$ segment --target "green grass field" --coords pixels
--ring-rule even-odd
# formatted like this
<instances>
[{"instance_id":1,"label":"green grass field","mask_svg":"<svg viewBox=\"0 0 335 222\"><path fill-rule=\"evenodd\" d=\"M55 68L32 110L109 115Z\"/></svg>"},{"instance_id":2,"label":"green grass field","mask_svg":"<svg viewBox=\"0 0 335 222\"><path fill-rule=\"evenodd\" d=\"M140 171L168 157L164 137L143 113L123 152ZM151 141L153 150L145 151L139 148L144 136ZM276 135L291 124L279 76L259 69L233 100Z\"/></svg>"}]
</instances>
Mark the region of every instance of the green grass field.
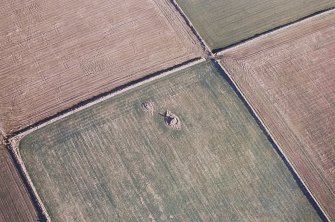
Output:
<instances>
[{"instance_id":1,"label":"green grass field","mask_svg":"<svg viewBox=\"0 0 335 222\"><path fill-rule=\"evenodd\" d=\"M105 101L37 130L24 138L20 143L20 153L30 176L50 216L53 221L290 221L320 221L319 217L299 188L289 171L275 151L243 104L210 62L205 62L177 72L115 96ZM176 114L181 122L181 129L172 129L165 123L162 115L167 109ZM142 106L142 102L150 102L153 106L153 112L147 112Z\"/></svg>"},{"instance_id":2,"label":"green grass field","mask_svg":"<svg viewBox=\"0 0 335 222\"><path fill-rule=\"evenodd\" d=\"M176 0L177 2L189 18L197 30L207 43L212 50L225 47L256 35L286 24L319 11L327 9L335 6L335 0L278 0L274 1L268 0L255 0L251 1L245 0L185 0Z\"/></svg>"}]
</instances>

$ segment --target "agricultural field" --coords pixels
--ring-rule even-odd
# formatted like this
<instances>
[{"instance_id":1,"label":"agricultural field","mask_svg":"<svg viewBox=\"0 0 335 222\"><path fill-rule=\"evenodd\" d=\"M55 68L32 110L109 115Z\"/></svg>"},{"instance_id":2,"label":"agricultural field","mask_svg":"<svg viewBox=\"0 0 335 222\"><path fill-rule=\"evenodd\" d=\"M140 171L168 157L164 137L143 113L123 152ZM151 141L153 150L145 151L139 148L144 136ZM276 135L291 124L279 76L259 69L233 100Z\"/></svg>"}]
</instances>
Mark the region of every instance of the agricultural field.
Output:
<instances>
[{"instance_id":1,"label":"agricultural field","mask_svg":"<svg viewBox=\"0 0 335 222\"><path fill-rule=\"evenodd\" d=\"M335 221L335 111L335 11L333 10L284 29L226 51L222 54L223 58L221 63L259 115L282 150L331 220Z\"/></svg>"},{"instance_id":2,"label":"agricultural field","mask_svg":"<svg viewBox=\"0 0 335 222\"><path fill-rule=\"evenodd\" d=\"M58 0L16 1L6 0L1 2L0 11L2 18L0 22L0 74L1 80L0 95L0 132L7 133L15 131L66 109L82 101L148 75L201 56L203 51L181 16L176 12L173 4L168 0L127 0L119 1L97 0L93 1L87 0Z\"/></svg>"},{"instance_id":3,"label":"agricultural field","mask_svg":"<svg viewBox=\"0 0 335 222\"><path fill-rule=\"evenodd\" d=\"M0 140L0 221L9 222L25 221L30 222L37 221L38 217L34 207L31 201L28 193L17 171L13 161L8 151L5 147L1 137Z\"/></svg>"},{"instance_id":4,"label":"agricultural field","mask_svg":"<svg viewBox=\"0 0 335 222\"><path fill-rule=\"evenodd\" d=\"M19 151L28 173L52 220L57 221L116 221L126 219L129 221L320 221L318 215L298 186L294 178L248 111L230 86L224 79L212 62L203 62L118 94L105 101L77 112L37 130L24 137L19 144Z\"/></svg>"},{"instance_id":5,"label":"agricultural field","mask_svg":"<svg viewBox=\"0 0 335 222\"><path fill-rule=\"evenodd\" d=\"M292 1L288 0L255 0L251 1L245 0L194 0L176 0L182 9L189 18L192 23L211 49L215 50L226 47L252 37L258 34L266 32L275 28L300 19L320 11L335 7L335 0L296 0Z\"/></svg>"}]
</instances>

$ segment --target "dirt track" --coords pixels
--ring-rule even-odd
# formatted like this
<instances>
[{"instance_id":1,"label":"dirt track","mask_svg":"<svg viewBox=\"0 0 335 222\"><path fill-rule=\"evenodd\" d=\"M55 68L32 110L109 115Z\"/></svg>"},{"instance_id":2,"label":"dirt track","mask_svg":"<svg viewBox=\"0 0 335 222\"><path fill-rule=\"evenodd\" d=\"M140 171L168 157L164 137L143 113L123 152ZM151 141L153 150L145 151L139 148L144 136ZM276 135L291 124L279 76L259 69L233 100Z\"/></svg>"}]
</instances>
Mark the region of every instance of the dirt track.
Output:
<instances>
[{"instance_id":1,"label":"dirt track","mask_svg":"<svg viewBox=\"0 0 335 222\"><path fill-rule=\"evenodd\" d=\"M202 55L201 48L181 17L173 9L173 5L168 1L155 1L145 0L140 2L135 0L117 1L98 0L93 2L88 0L80 1L57 1L45 0L31 1L25 0L24 2L4 1L0 8L0 12L4 19L0 20L0 62L0 74L2 85L0 89L0 128L7 133L21 128L65 109L83 100L149 74L175 65Z\"/></svg>"},{"instance_id":2,"label":"dirt track","mask_svg":"<svg viewBox=\"0 0 335 222\"><path fill-rule=\"evenodd\" d=\"M334 24L335 18L335 10L315 17L295 25L226 51L223 55L222 64L231 76L255 110L260 116L274 138L278 143L303 180L331 219L335 221L335 144L335 75L335 28Z\"/></svg>"},{"instance_id":3,"label":"dirt track","mask_svg":"<svg viewBox=\"0 0 335 222\"><path fill-rule=\"evenodd\" d=\"M37 215L26 189L20 177L8 151L3 144L2 138L0 138L0 196L0 221L13 222L19 221L23 221L32 222L38 220Z\"/></svg>"}]
</instances>

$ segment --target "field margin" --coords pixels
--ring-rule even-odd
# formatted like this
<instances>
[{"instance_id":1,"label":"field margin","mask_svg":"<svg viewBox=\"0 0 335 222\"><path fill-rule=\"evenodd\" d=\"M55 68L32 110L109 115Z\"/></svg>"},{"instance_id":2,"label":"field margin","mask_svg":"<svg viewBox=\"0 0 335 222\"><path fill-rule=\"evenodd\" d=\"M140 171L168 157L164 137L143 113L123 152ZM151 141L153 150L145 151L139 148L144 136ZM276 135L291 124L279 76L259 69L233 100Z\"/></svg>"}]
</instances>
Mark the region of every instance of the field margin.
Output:
<instances>
[{"instance_id":1,"label":"field margin","mask_svg":"<svg viewBox=\"0 0 335 222\"><path fill-rule=\"evenodd\" d=\"M119 87L117 87L111 90L90 98L86 100L80 102L75 105L68 108L60 112L43 119L35 123L17 131L8 134L4 134L4 138L6 138L11 141L16 138L19 138L47 125L65 117L84 109L106 100L115 96L116 95L152 81L163 77L175 72L186 68L202 62L206 60L205 58L195 58L182 63L172 67L155 72L137 80L132 81Z\"/></svg>"},{"instance_id":2,"label":"field margin","mask_svg":"<svg viewBox=\"0 0 335 222\"><path fill-rule=\"evenodd\" d=\"M2 138L0 139L4 141L0 141L4 145L6 149L9 153L9 155L12 160L19 177L22 180L23 184L27 190L27 193L32 204L35 209L38 219L38 221L43 221L50 222L51 220L33 184L30 178L22 160L18 151L18 143L20 138L9 140L6 138Z\"/></svg>"},{"instance_id":3,"label":"field margin","mask_svg":"<svg viewBox=\"0 0 335 222\"><path fill-rule=\"evenodd\" d=\"M199 42L203 49L207 55L207 56L211 57L213 56L212 52L206 42L201 36L200 34L194 26L190 19L187 16L183 10L178 4L176 1L177 0L170 0L172 5L176 8L175 9L180 15L184 20L186 24L191 30L192 32L195 36Z\"/></svg>"}]
</instances>

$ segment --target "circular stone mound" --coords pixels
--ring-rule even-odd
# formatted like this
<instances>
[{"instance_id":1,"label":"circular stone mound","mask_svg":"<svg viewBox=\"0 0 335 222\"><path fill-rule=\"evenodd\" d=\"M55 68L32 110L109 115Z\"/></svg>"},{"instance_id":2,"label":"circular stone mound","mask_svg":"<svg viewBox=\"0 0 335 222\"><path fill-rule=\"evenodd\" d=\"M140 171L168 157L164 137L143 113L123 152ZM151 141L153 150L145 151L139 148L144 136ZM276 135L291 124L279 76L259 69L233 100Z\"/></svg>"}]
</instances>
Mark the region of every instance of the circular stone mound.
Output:
<instances>
[{"instance_id":1,"label":"circular stone mound","mask_svg":"<svg viewBox=\"0 0 335 222\"><path fill-rule=\"evenodd\" d=\"M171 112L172 111L166 110L164 117L165 123L170 127L174 129L181 129L181 122L178 116Z\"/></svg>"}]
</instances>

